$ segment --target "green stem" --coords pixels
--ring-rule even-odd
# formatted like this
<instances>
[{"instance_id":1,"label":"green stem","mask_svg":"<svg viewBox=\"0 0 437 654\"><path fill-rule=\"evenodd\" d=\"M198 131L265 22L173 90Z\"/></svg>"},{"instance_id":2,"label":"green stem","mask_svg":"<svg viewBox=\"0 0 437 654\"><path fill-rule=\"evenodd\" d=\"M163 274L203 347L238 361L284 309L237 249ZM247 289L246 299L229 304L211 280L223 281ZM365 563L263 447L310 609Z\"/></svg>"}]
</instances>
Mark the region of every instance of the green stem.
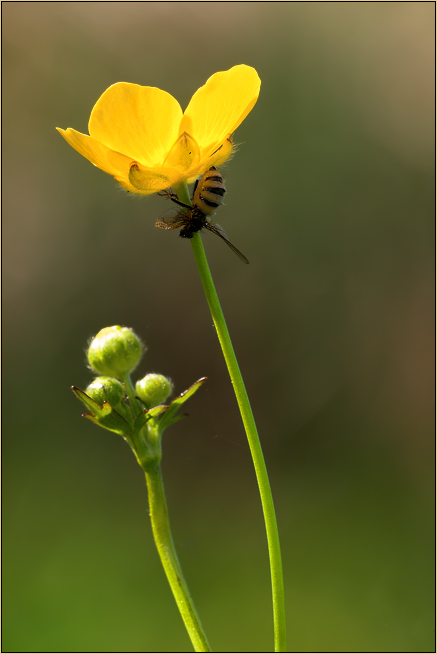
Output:
<instances>
[{"instance_id":1,"label":"green stem","mask_svg":"<svg viewBox=\"0 0 437 654\"><path fill-rule=\"evenodd\" d=\"M170 529L161 471L159 463L151 461L144 467L148 489L151 521L155 542L168 580L180 612L194 648L196 652L211 652L206 636L203 630L182 572L177 556Z\"/></svg>"},{"instance_id":2,"label":"green stem","mask_svg":"<svg viewBox=\"0 0 437 654\"><path fill-rule=\"evenodd\" d=\"M150 514L154 538L162 564L185 625L194 648L196 652L211 652L205 633L203 630L179 563L171 533L161 471L155 444L160 440L158 431L153 432L155 448L151 447L150 439L152 426L149 426L149 439L142 438L140 434L133 434L134 451L138 461L145 471L149 500ZM128 373L122 378L135 418L141 412L141 408L135 396L135 391Z\"/></svg>"},{"instance_id":3,"label":"green stem","mask_svg":"<svg viewBox=\"0 0 437 654\"><path fill-rule=\"evenodd\" d=\"M125 390L127 395L135 418L138 416L141 411L141 408L137 399L136 400L136 395L129 373L126 373L121 380L125 385Z\"/></svg>"},{"instance_id":4,"label":"green stem","mask_svg":"<svg viewBox=\"0 0 437 654\"><path fill-rule=\"evenodd\" d=\"M247 436L255 468L265 520L271 569L275 641L275 652L286 652L286 633L284 591L282 567L279 537L272 495L267 471L255 422L248 397L232 344L225 320L212 278L199 232L196 232L191 239L191 243L205 293L231 379Z\"/></svg>"}]
</instances>

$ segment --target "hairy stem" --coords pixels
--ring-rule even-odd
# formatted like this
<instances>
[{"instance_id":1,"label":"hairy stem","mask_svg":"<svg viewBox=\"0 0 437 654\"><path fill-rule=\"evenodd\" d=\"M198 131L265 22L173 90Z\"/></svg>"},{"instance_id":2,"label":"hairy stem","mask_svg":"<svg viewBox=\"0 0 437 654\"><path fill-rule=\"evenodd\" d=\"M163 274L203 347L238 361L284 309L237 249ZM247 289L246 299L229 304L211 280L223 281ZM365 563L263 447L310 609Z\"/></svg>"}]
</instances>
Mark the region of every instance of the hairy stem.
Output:
<instances>
[{"instance_id":1,"label":"hairy stem","mask_svg":"<svg viewBox=\"0 0 437 654\"><path fill-rule=\"evenodd\" d=\"M196 652L211 652L210 648L191 597L178 560L170 529L161 471L159 463L150 461L145 468L146 481L148 489L151 521L154 538L162 564L183 620L194 648Z\"/></svg>"}]
</instances>

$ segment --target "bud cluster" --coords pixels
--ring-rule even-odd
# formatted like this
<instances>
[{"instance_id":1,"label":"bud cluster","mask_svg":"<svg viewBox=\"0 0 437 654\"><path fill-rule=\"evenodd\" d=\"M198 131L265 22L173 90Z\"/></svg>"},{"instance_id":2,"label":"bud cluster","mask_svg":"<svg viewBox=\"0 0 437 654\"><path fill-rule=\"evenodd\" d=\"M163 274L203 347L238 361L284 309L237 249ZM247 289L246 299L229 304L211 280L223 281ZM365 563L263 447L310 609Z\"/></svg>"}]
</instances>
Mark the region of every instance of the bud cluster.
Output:
<instances>
[{"instance_id":1,"label":"bud cluster","mask_svg":"<svg viewBox=\"0 0 437 654\"><path fill-rule=\"evenodd\" d=\"M134 391L130 379L130 373L137 367L146 348L132 329L119 326L103 328L90 342L87 353L89 365L99 375L88 386L85 392L73 386L74 394L92 411L84 416L104 428L122 435L132 448L140 464L144 466L146 461L152 459L159 460L161 449L160 441L164 429L184 416L176 414L179 408L202 384L205 378L199 380L179 396L168 406L164 404L172 392L173 385L170 379L160 374L150 373L136 383Z\"/></svg>"},{"instance_id":2,"label":"bud cluster","mask_svg":"<svg viewBox=\"0 0 437 654\"><path fill-rule=\"evenodd\" d=\"M93 370L103 376L98 377L86 388L86 394L99 404L106 402L115 407L123 401L125 393L121 381L125 381L126 376L137 367L146 349L136 334L129 328L118 326L103 328L91 341L87 353L88 362ZM159 374L150 373L136 383L136 393L139 398L148 409L163 404L170 394L173 388L171 380Z\"/></svg>"}]
</instances>

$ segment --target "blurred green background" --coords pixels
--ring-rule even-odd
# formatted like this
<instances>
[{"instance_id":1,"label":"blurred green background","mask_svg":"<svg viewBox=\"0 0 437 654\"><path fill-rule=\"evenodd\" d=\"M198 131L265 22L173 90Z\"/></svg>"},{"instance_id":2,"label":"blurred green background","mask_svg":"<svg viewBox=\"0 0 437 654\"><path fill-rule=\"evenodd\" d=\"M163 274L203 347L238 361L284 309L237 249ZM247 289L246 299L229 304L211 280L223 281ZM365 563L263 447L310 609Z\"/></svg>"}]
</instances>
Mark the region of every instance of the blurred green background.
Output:
<instances>
[{"instance_id":1,"label":"blurred green background","mask_svg":"<svg viewBox=\"0 0 437 654\"><path fill-rule=\"evenodd\" d=\"M188 242L154 227L154 220L169 206L163 198L131 199L112 179L71 149L54 129L72 127L86 134L90 111L103 90L118 80L159 87L174 95L184 109L193 93L215 72L243 63L256 67L262 81L260 100L235 135L242 147L223 171L229 194L217 220L251 262L247 267L217 238L205 233L204 243L256 417L273 488L283 552L290 651L434 651L434 410L434 280L434 3L428 2L34 2L3 3L4 214L3 635L3 652L192 651L151 537L144 478L125 442L80 418L83 408L70 391L71 384L84 388L91 379L84 353L88 339L106 325L131 325L149 347L135 379L152 370L172 377L178 394L204 374L209 380L186 407L190 416L165 434L163 467L173 531L181 562L214 651L272 651L273 638L268 557L259 496L244 431Z\"/></svg>"}]
</instances>

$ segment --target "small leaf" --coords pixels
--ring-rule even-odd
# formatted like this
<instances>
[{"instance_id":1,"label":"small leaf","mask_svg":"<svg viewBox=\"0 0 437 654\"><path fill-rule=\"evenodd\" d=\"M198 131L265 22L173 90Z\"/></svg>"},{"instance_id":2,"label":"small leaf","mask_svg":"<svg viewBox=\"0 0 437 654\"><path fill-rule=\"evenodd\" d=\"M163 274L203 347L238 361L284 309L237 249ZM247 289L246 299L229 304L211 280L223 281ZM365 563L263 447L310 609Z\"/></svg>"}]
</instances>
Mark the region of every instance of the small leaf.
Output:
<instances>
[{"instance_id":1,"label":"small leaf","mask_svg":"<svg viewBox=\"0 0 437 654\"><path fill-rule=\"evenodd\" d=\"M113 409L112 409L111 413L107 415L102 417L98 417L94 415L88 414L83 414L83 418L84 417L90 420L96 424L108 430L116 433L124 437L128 437L132 434L132 430L126 421Z\"/></svg>"},{"instance_id":2,"label":"small leaf","mask_svg":"<svg viewBox=\"0 0 437 654\"><path fill-rule=\"evenodd\" d=\"M94 409L94 412L98 418L105 418L110 415L113 410L114 410L112 406L108 402L104 401L102 405L102 406L97 405L97 408Z\"/></svg>"},{"instance_id":3,"label":"small leaf","mask_svg":"<svg viewBox=\"0 0 437 654\"><path fill-rule=\"evenodd\" d=\"M97 418L98 423L103 427L107 429L123 435L125 434L130 435L132 434L132 429L126 420L108 403L104 402L102 409Z\"/></svg>"},{"instance_id":4,"label":"small leaf","mask_svg":"<svg viewBox=\"0 0 437 654\"><path fill-rule=\"evenodd\" d=\"M72 389L77 398L81 401L92 411L99 407L98 403L93 400L80 389L78 387L72 386Z\"/></svg>"},{"instance_id":5,"label":"small leaf","mask_svg":"<svg viewBox=\"0 0 437 654\"><path fill-rule=\"evenodd\" d=\"M82 413L82 417L86 418L93 422L99 426L100 426L94 415L89 414L85 414L87 413L83 414Z\"/></svg>"},{"instance_id":6,"label":"small leaf","mask_svg":"<svg viewBox=\"0 0 437 654\"><path fill-rule=\"evenodd\" d=\"M170 406L164 405L158 405L148 411L148 416L150 417L154 417L166 411L168 411L169 407Z\"/></svg>"},{"instance_id":7,"label":"small leaf","mask_svg":"<svg viewBox=\"0 0 437 654\"><path fill-rule=\"evenodd\" d=\"M83 414L83 416L102 427L119 434L123 436L127 435L131 435L132 431L130 426L126 420L106 401L101 406L87 395L80 389L76 387L71 387L76 396L91 410L91 414Z\"/></svg>"},{"instance_id":8,"label":"small leaf","mask_svg":"<svg viewBox=\"0 0 437 654\"><path fill-rule=\"evenodd\" d=\"M194 394L207 379L208 378L204 377L198 380L190 387L171 403L168 409L165 414L160 420L160 426L162 430L166 428L171 424L174 424L175 420L172 419L174 415L182 405L185 402Z\"/></svg>"},{"instance_id":9,"label":"small leaf","mask_svg":"<svg viewBox=\"0 0 437 654\"><path fill-rule=\"evenodd\" d=\"M137 417L134 424L134 427L136 431L142 428L146 423L150 419L168 410L169 407L165 405L159 405L150 410L144 409L142 411Z\"/></svg>"}]
</instances>

